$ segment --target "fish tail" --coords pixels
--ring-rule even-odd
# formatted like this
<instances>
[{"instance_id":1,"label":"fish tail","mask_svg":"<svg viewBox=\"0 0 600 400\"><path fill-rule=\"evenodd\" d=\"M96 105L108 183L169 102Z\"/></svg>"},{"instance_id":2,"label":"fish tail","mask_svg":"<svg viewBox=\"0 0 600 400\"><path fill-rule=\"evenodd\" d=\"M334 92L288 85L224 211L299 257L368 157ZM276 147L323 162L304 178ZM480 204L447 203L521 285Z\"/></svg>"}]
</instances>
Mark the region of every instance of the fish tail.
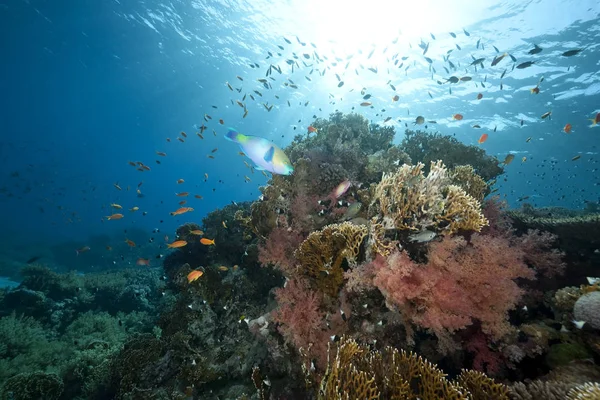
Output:
<instances>
[{"instance_id":1,"label":"fish tail","mask_svg":"<svg viewBox=\"0 0 600 400\"><path fill-rule=\"evenodd\" d=\"M241 143L244 139L246 136L238 132L234 129L233 128L229 128L227 134L225 134L225 138L229 140L237 143Z\"/></svg>"},{"instance_id":2,"label":"fish tail","mask_svg":"<svg viewBox=\"0 0 600 400\"><path fill-rule=\"evenodd\" d=\"M79 254L79 250L75 250L77 257Z\"/></svg>"},{"instance_id":3,"label":"fish tail","mask_svg":"<svg viewBox=\"0 0 600 400\"><path fill-rule=\"evenodd\" d=\"M595 119L588 119L592 122L592 126L598 125L597 124L597 123Z\"/></svg>"}]
</instances>

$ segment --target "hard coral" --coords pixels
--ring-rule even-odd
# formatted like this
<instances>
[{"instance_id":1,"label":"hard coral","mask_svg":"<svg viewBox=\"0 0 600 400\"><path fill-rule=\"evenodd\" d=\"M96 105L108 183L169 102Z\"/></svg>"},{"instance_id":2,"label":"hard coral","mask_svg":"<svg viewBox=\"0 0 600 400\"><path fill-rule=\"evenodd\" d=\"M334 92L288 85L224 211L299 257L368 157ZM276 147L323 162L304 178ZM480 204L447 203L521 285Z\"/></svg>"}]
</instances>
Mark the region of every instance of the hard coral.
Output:
<instances>
[{"instance_id":1,"label":"hard coral","mask_svg":"<svg viewBox=\"0 0 600 400\"><path fill-rule=\"evenodd\" d=\"M1 390L1 399L24 400L38 399L51 400L57 400L62 394L64 386L62 379L58 376L54 374L49 374L41 372L36 372L32 373L23 373L12 377L6 381Z\"/></svg>"},{"instance_id":2,"label":"hard coral","mask_svg":"<svg viewBox=\"0 0 600 400\"><path fill-rule=\"evenodd\" d=\"M570 390L567 395L567 400L596 400L600 399L600 384L596 382L590 382L578 386Z\"/></svg>"},{"instance_id":3,"label":"hard coral","mask_svg":"<svg viewBox=\"0 0 600 400\"><path fill-rule=\"evenodd\" d=\"M486 195L490 192L487 184L480 176L476 174L472 166L468 165L457 165L449 173L454 184L462 188L468 194L481 203Z\"/></svg>"},{"instance_id":4,"label":"hard coral","mask_svg":"<svg viewBox=\"0 0 600 400\"><path fill-rule=\"evenodd\" d=\"M582 295L576 302L573 309L574 318L577 320L584 321L595 329L600 329L600 292L596 291Z\"/></svg>"},{"instance_id":5,"label":"hard coral","mask_svg":"<svg viewBox=\"0 0 600 400\"><path fill-rule=\"evenodd\" d=\"M342 263L345 259L351 266L356 263L363 239L367 236L367 227L360 225L355 225L348 222L338 224L327 225L322 230L311 233L295 252L294 256L298 261L297 271L299 275L307 278L313 287L330 296L336 297L343 282L343 272Z\"/></svg>"},{"instance_id":6,"label":"hard coral","mask_svg":"<svg viewBox=\"0 0 600 400\"><path fill-rule=\"evenodd\" d=\"M346 399L417 399L427 400L450 399L507 399L507 388L482 374L471 371L463 371L458 382L449 381L444 373L422 357L389 346L379 351L374 351L344 336L338 344L335 358L330 353L328 367L320 383L319 400Z\"/></svg>"},{"instance_id":7,"label":"hard coral","mask_svg":"<svg viewBox=\"0 0 600 400\"><path fill-rule=\"evenodd\" d=\"M380 183L374 187L370 213L379 217L386 229L390 229L420 231L426 229L434 230L444 234L452 234L462 229L478 231L488 223L481 211L481 204L462 189L454 185L446 168L441 161L432 162L429 173L425 176L423 172L424 164L420 163L415 166L403 165L393 174L384 175Z\"/></svg>"}]
</instances>

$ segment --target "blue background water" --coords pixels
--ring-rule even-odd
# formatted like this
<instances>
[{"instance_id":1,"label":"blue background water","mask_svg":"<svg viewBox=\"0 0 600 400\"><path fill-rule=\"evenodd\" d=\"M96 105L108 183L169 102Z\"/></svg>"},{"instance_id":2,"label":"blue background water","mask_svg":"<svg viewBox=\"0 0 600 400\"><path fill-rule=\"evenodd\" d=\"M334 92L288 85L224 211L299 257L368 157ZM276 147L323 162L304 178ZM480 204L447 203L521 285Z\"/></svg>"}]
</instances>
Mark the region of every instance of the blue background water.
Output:
<instances>
[{"instance_id":1,"label":"blue background water","mask_svg":"<svg viewBox=\"0 0 600 400\"><path fill-rule=\"evenodd\" d=\"M157 227L172 237L175 228L186 220L199 222L206 213L230 203L256 199L267 179L260 173L249 174L235 145L222 139L228 125L246 133L264 136L283 146L305 131L313 116L326 117L336 109L349 113L354 108L376 123L391 115L401 141L405 125L419 115L438 123L429 127L473 145L484 131L491 135L483 148L502 159L511 151L517 156L498 182L499 191L515 207L524 195L536 206L556 205L582 209L585 200L599 200L598 153L600 126L591 128L588 120L600 111L600 61L598 20L600 7L596 1L462 2L433 2L390 9L389 2L377 1L352 6L345 2L297 2L173 1L80 1L0 0L0 91L2 98L0 117L0 215L3 252L26 259L37 247L70 239L87 245L90 235L108 235L123 240L134 226L149 234ZM320 55L329 59L313 68L331 67L322 78L314 71L311 82L305 79L312 67L290 70L283 60L312 51L311 41ZM474 81L453 86L452 94L435 80L448 77L441 57L454 48L450 60L463 66L451 74L474 76ZM508 57L495 67L488 66L496 54L491 45L515 55L519 62L536 60L534 67L511 71L513 64ZM176 192L189 191L188 205L196 211L176 218L168 214L179 207ZM273 90L265 90L259 82L271 62L284 68L282 76L274 72ZM247 101L248 117L242 118L243 110L234 102L253 90L260 90L265 97ZM112 213L109 203L123 204L125 219L107 222L102 218ZM431 44L427 56L434 60L434 79L418 45L421 39ZM373 95L374 109L359 107L363 86ZM486 69L476 73L469 65L472 57L486 57ZM401 70L389 60L396 53L410 57ZM560 53L577 47L586 49L576 57L562 57ZM395 85L401 100L392 104L388 79ZM152 169L141 173L127 161L141 161ZM203 141L196 136L194 126L207 125ZM545 49L538 55L526 55L535 43ZM544 76L540 95L528 92ZM299 85L298 91L282 85L288 77ZM571 136L560 131L567 122L574 126ZM341 74L345 87L337 88L336 71ZM189 135L184 144L176 139L182 130ZM464 114L464 121L451 121L454 113ZM542 121L539 116L552 110L552 119ZM283 53L266 61L267 51ZM267 113L261 102L276 105ZM500 74L508 67L501 91ZM140 181L143 199L134 192ZM136 214L126 210L134 205L141 208ZM226 81L243 92L229 91ZM165 151L168 157L157 157L155 151ZM479 91L485 96L480 102L474 99ZM486 50L475 47L479 38ZM213 119L207 122L202 118L207 112ZM215 147L215 159L206 158ZM351 67L343 69L351 54ZM378 74L366 70L377 66Z\"/></svg>"}]
</instances>

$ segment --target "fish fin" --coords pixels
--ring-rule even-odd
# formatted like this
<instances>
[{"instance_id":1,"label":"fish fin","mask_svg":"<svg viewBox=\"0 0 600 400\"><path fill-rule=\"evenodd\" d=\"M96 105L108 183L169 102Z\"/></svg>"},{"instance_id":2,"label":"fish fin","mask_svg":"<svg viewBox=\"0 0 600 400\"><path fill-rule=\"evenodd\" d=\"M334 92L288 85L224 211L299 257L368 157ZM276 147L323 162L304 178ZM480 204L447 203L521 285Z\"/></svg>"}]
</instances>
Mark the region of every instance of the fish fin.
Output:
<instances>
[{"instance_id":1,"label":"fish fin","mask_svg":"<svg viewBox=\"0 0 600 400\"><path fill-rule=\"evenodd\" d=\"M265 170L264 168L259 166L256 164L254 166L255 171L256 170L261 171Z\"/></svg>"},{"instance_id":2,"label":"fish fin","mask_svg":"<svg viewBox=\"0 0 600 400\"><path fill-rule=\"evenodd\" d=\"M266 152L264 156L264 160L267 162L272 162L274 154L275 149L274 146L271 146L267 152Z\"/></svg>"},{"instance_id":3,"label":"fish fin","mask_svg":"<svg viewBox=\"0 0 600 400\"><path fill-rule=\"evenodd\" d=\"M590 122L591 120L592 126L593 126L597 125L597 123L595 119L589 119Z\"/></svg>"}]
</instances>

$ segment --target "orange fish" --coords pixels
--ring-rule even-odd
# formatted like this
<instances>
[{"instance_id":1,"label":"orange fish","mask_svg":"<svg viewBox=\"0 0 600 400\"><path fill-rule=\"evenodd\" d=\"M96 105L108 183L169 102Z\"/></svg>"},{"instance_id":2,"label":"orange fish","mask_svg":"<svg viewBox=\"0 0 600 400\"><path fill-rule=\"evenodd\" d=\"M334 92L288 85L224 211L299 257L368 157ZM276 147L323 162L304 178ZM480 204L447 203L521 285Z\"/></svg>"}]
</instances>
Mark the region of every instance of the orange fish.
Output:
<instances>
[{"instance_id":1,"label":"orange fish","mask_svg":"<svg viewBox=\"0 0 600 400\"><path fill-rule=\"evenodd\" d=\"M179 179L175 182L178 184L181 184L185 182L184 179Z\"/></svg>"},{"instance_id":2,"label":"orange fish","mask_svg":"<svg viewBox=\"0 0 600 400\"><path fill-rule=\"evenodd\" d=\"M187 197L189 194L189 192L179 192L181 193L176 193L176 196L179 197Z\"/></svg>"},{"instance_id":3,"label":"orange fish","mask_svg":"<svg viewBox=\"0 0 600 400\"><path fill-rule=\"evenodd\" d=\"M569 123L568 123L564 126L563 130L565 133L570 134L572 130L572 125Z\"/></svg>"},{"instance_id":4,"label":"orange fish","mask_svg":"<svg viewBox=\"0 0 600 400\"><path fill-rule=\"evenodd\" d=\"M204 245L215 245L215 243L214 239L212 239L202 238L201 240L200 238L200 243Z\"/></svg>"},{"instance_id":5,"label":"orange fish","mask_svg":"<svg viewBox=\"0 0 600 400\"><path fill-rule=\"evenodd\" d=\"M178 203L178 204L182 206L186 204L187 202L187 200L183 200Z\"/></svg>"},{"instance_id":6,"label":"orange fish","mask_svg":"<svg viewBox=\"0 0 600 400\"><path fill-rule=\"evenodd\" d=\"M200 195L195 194L197 195L193 196L198 199L202 199L204 198Z\"/></svg>"},{"instance_id":7,"label":"orange fish","mask_svg":"<svg viewBox=\"0 0 600 400\"><path fill-rule=\"evenodd\" d=\"M135 242L132 241L128 239L127 240L126 238L125 243L131 247L136 247L136 246Z\"/></svg>"},{"instance_id":8,"label":"orange fish","mask_svg":"<svg viewBox=\"0 0 600 400\"><path fill-rule=\"evenodd\" d=\"M116 220L120 219L124 217L124 215L119 213L117 213L106 217L107 220Z\"/></svg>"},{"instance_id":9,"label":"orange fish","mask_svg":"<svg viewBox=\"0 0 600 400\"><path fill-rule=\"evenodd\" d=\"M170 215L174 216L176 215L180 215L184 213L194 211L194 209L190 207L182 207L175 211L170 213Z\"/></svg>"},{"instance_id":10,"label":"orange fish","mask_svg":"<svg viewBox=\"0 0 600 400\"><path fill-rule=\"evenodd\" d=\"M480 92L477 96L477 100L481 100L483 98L483 94L481 93Z\"/></svg>"},{"instance_id":11,"label":"orange fish","mask_svg":"<svg viewBox=\"0 0 600 400\"><path fill-rule=\"evenodd\" d=\"M202 235L205 233L201 230L197 229L195 230L191 230L189 233L193 235Z\"/></svg>"},{"instance_id":12,"label":"orange fish","mask_svg":"<svg viewBox=\"0 0 600 400\"><path fill-rule=\"evenodd\" d=\"M188 283L192 283L194 281L198 279L203 275L203 271L199 270L194 270L187 275Z\"/></svg>"},{"instance_id":13,"label":"orange fish","mask_svg":"<svg viewBox=\"0 0 600 400\"><path fill-rule=\"evenodd\" d=\"M485 142L488 138L488 134L484 134L486 133L482 134L478 141L479 144L481 144Z\"/></svg>"},{"instance_id":14,"label":"orange fish","mask_svg":"<svg viewBox=\"0 0 600 400\"><path fill-rule=\"evenodd\" d=\"M396 95L392 98L393 99L391 100L395 102L399 100L399 95Z\"/></svg>"},{"instance_id":15,"label":"orange fish","mask_svg":"<svg viewBox=\"0 0 600 400\"><path fill-rule=\"evenodd\" d=\"M360 105L365 107L370 106L373 104L370 102L363 102L361 103L360 104Z\"/></svg>"},{"instance_id":16,"label":"orange fish","mask_svg":"<svg viewBox=\"0 0 600 400\"><path fill-rule=\"evenodd\" d=\"M150 259L138 258L136 262L137 265L140 266L150 266Z\"/></svg>"},{"instance_id":17,"label":"orange fish","mask_svg":"<svg viewBox=\"0 0 600 400\"><path fill-rule=\"evenodd\" d=\"M183 240L178 240L174 242L166 245L169 248L180 248L185 246L188 244L187 241Z\"/></svg>"},{"instance_id":18,"label":"orange fish","mask_svg":"<svg viewBox=\"0 0 600 400\"><path fill-rule=\"evenodd\" d=\"M316 128L311 125L307 128L308 133L318 133L318 132L317 128Z\"/></svg>"},{"instance_id":19,"label":"orange fish","mask_svg":"<svg viewBox=\"0 0 600 400\"><path fill-rule=\"evenodd\" d=\"M530 88L530 93L533 94L539 94L540 90L538 86L535 87L531 89Z\"/></svg>"},{"instance_id":20,"label":"orange fish","mask_svg":"<svg viewBox=\"0 0 600 400\"><path fill-rule=\"evenodd\" d=\"M592 126L594 126L600 123L600 112L596 114L595 118L591 119L588 119L592 122Z\"/></svg>"},{"instance_id":21,"label":"orange fish","mask_svg":"<svg viewBox=\"0 0 600 400\"><path fill-rule=\"evenodd\" d=\"M164 152L155 151L157 152L155 153L159 156L161 156L165 157L167 154Z\"/></svg>"},{"instance_id":22,"label":"orange fish","mask_svg":"<svg viewBox=\"0 0 600 400\"><path fill-rule=\"evenodd\" d=\"M218 267L219 271L224 271L222 272L228 271L228 267L226 266L220 266Z\"/></svg>"},{"instance_id":23,"label":"orange fish","mask_svg":"<svg viewBox=\"0 0 600 400\"><path fill-rule=\"evenodd\" d=\"M463 119L463 115L459 114L454 114L453 117L454 120L458 120L459 121Z\"/></svg>"},{"instance_id":24,"label":"orange fish","mask_svg":"<svg viewBox=\"0 0 600 400\"><path fill-rule=\"evenodd\" d=\"M79 255L81 253L82 253L86 252L90 250L90 247L88 246L85 246L81 247L82 248L76 250L76 254Z\"/></svg>"}]
</instances>

